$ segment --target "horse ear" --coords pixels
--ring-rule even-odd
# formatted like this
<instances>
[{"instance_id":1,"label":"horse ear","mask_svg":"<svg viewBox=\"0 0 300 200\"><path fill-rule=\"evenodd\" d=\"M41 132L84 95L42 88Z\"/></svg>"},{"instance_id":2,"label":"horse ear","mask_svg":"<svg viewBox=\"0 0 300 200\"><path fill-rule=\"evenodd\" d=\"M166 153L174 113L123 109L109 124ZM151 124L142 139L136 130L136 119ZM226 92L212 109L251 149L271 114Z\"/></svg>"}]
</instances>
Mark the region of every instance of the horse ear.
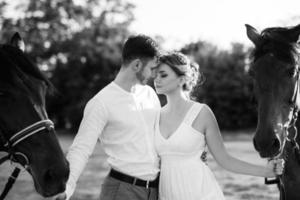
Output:
<instances>
[{"instance_id":1,"label":"horse ear","mask_svg":"<svg viewBox=\"0 0 300 200\"><path fill-rule=\"evenodd\" d=\"M245 24L247 32L247 35L249 39L253 42L255 46L259 46L261 42L262 39L261 36L255 28L247 24Z\"/></svg>"},{"instance_id":2,"label":"horse ear","mask_svg":"<svg viewBox=\"0 0 300 200\"><path fill-rule=\"evenodd\" d=\"M300 24L297 25L293 27L289 29L291 30L288 30L288 34L287 32L289 38L291 42L298 42L300 38L299 39L300 33Z\"/></svg>"},{"instance_id":3,"label":"horse ear","mask_svg":"<svg viewBox=\"0 0 300 200\"><path fill-rule=\"evenodd\" d=\"M25 49L25 44L23 40L18 32L16 32L12 37L10 41L10 43L11 45L16 47L23 51L24 53Z\"/></svg>"}]
</instances>

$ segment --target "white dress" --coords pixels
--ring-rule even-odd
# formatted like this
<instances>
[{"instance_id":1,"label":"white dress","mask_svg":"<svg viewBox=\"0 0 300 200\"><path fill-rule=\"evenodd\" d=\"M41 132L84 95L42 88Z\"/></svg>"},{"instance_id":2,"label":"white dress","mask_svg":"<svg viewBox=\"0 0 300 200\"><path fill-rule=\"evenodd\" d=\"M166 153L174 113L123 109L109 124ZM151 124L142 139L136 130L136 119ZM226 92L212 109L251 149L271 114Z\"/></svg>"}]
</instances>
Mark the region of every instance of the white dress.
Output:
<instances>
[{"instance_id":1,"label":"white dress","mask_svg":"<svg viewBox=\"0 0 300 200\"><path fill-rule=\"evenodd\" d=\"M155 137L154 137L156 149L161 159L161 167L159 189L159 200L225 200L223 193L218 184L213 174L206 164L200 159L201 155L205 149L206 144L204 135L193 128L192 124L203 106L204 104L194 103L189 110L181 123L175 132L167 139L161 135L159 127L160 116L158 113L155 129Z\"/></svg>"}]
</instances>

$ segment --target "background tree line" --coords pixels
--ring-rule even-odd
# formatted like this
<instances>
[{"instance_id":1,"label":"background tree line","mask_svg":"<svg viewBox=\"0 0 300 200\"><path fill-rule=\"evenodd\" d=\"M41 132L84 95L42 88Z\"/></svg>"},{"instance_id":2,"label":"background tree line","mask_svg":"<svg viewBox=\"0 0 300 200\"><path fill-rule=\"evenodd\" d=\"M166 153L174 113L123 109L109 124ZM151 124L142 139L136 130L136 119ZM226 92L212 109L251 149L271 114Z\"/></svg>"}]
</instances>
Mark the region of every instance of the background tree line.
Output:
<instances>
[{"instance_id":1,"label":"background tree line","mask_svg":"<svg viewBox=\"0 0 300 200\"><path fill-rule=\"evenodd\" d=\"M0 39L4 43L14 31L19 31L26 43L26 51L30 57L41 69L45 71L58 91L53 96L49 96L47 106L50 117L55 123L57 128L63 128L76 130L82 117L83 109L87 101L114 78L119 69L122 44L130 34L129 26L134 19L134 5L124 0L89 0L80 4L70 0L30 0L16 4L15 15L7 15L8 1L2 0L0 4L0 24L1 28ZM206 78L205 83L194 90L193 94L197 100L208 104L213 110L222 129L229 129L252 128L256 123L256 113L251 90L251 81L247 73L247 58L250 51L241 44L232 44L231 50L221 50L209 42L199 41L194 43L186 44L179 50L193 58L200 66Z\"/></svg>"}]
</instances>

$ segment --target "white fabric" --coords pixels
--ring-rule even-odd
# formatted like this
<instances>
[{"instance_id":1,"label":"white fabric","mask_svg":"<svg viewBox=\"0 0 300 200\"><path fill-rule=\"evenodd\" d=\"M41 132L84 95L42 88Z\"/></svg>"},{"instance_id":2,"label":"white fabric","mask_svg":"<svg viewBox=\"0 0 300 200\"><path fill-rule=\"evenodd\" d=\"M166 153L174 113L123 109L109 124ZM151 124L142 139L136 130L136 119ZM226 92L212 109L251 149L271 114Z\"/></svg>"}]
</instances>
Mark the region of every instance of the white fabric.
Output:
<instances>
[{"instance_id":1,"label":"white fabric","mask_svg":"<svg viewBox=\"0 0 300 200\"><path fill-rule=\"evenodd\" d=\"M160 132L159 125L160 116L157 117L155 129L155 147L161 159L161 166L159 190L159 200L225 200L224 196L213 174L206 164L200 158L202 153L205 149L206 144L204 135L193 128L192 123L202 108L204 104L194 103L187 113L184 119L172 135L167 139L162 136Z\"/></svg>"},{"instance_id":2,"label":"white fabric","mask_svg":"<svg viewBox=\"0 0 300 200\"><path fill-rule=\"evenodd\" d=\"M108 156L108 162L111 167L126 174L146 180L152 180L156 178L159 171L159 161L153 143L153 139L155 120L156 115L160 108L160 104L157 95L151 87L147 86L138 85L132 93L126 91L113 82L104 88L89 101L85 107L84 114L79 130L67 154L67 158L70 163L70 174L66 191L68 199L74 191L77 181L95 147L97 141L99 138L105 152Z\"/></svg>"}]
</instances>

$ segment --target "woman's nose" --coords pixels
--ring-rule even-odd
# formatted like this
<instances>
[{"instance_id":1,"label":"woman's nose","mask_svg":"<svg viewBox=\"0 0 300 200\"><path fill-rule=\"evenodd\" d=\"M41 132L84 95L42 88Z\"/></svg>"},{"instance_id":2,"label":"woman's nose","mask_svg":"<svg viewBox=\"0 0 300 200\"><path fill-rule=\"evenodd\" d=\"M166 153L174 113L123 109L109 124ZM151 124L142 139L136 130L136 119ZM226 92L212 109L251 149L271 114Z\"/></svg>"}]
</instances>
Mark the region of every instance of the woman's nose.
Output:
<instances>
[{"instance_id":1,"label":"woman's nose","mask_svg":"<svg viewBox=\"0 0 300 200\"><path fill-rule=\"evenodd\" d=\"M160 84L160 79L156 77L154 80L154 84L156 84L156 85Z\"/></svg>"}]
</instances>

